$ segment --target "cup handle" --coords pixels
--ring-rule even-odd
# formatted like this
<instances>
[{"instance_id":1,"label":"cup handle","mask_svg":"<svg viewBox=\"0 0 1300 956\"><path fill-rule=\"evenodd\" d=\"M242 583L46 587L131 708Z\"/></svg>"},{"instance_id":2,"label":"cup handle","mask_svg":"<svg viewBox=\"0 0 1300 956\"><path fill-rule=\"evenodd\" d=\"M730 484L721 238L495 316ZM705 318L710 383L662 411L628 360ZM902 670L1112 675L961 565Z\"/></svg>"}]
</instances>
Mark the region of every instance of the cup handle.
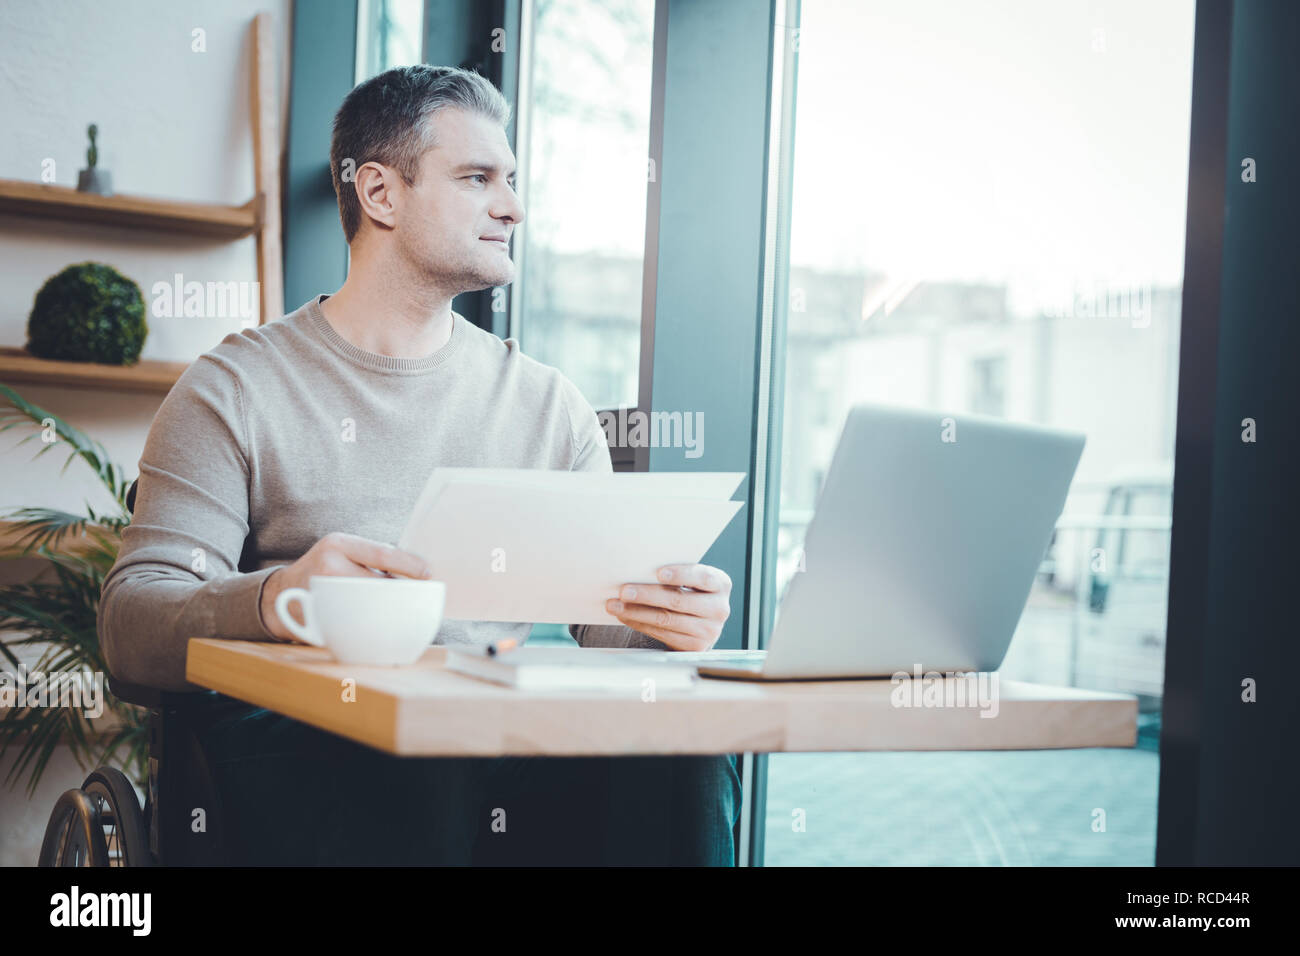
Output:
<instances>
[{"instance_id":1,"label":"cup handle","mask_svg":"<svg viewBox=\"0 0 1300 956\"><path fill-rule=\"evenodd\" d=\"M293 587L283 591L276 597L275 610L277 616L287 629L304 642L319 647L325 647L324 642L316 635L312 617L311 593L305 588ZM288 605L295 599L299 600L306 626L301 625L289 614Z\"/></svg>"}]
</instances>

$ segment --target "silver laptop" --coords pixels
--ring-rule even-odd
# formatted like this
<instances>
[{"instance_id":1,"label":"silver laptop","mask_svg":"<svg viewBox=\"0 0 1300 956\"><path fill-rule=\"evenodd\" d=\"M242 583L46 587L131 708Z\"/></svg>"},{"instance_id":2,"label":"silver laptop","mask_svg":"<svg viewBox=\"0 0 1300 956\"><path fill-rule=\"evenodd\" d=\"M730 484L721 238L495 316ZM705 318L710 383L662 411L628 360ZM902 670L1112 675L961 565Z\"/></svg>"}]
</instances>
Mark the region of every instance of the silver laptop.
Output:
<instances>
[{"instance_id":1,"label":"silver laptop","mask_svg":"<svg viewBox=\"0 0 1300 956\"><path fill-rule=\"evenodd\" d=\"M1004 659L1083 450L1085 435L983 416L861 405L850 410L806 536L801 570L794 574L766 651L719 653L697 665L703 676L766 680L889 676L899 672L995 671Z\"/></svg>"}]
</instances>

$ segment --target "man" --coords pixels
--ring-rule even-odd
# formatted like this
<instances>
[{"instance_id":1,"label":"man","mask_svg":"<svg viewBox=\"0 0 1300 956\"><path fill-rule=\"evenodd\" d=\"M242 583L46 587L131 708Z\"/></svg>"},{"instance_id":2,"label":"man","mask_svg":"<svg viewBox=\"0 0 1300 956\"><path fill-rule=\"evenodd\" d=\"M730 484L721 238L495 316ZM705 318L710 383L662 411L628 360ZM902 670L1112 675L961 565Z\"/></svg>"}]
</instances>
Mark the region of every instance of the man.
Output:
<instances>
[{"instance_id":1,"label":"man","mask_svg":"<svg viewBox=\"0 0 1300 956\"><path fill-rule=\"evenodd\" d=\"M186 641L197 634L256 640L294 640L273 611L276 595L317 575L430 576L421 558L392 546L434 466L489 466L610 472L610 456L599 419L572 382L450 310L455 294L508 284L515 274L507 244L525 214L514 188L514 159L504 133L510 105L477 73L421 65L391 70L357 86L345 99L334 121L330 161L351 263L345 284L274 322L230 336L188 368L159 409L142 454L135 514L102 592L98 634L110 669L120 680L168 689L198 690L184 680ZM475 852L506 861L547 863L563 852L566 862L730 863L740 787L731 757L480 760L406 760L390 757L271 713L219 700L201 736L241 862L470 862ZM569 627L580 645L694 650L711 648L729 614L730 579L704 564L662 568L660 582L630 582L606 604L623 625ZM439 644L479 644L528 634L530 625L447 620L438 633ZM500 835L483 808L512 821Z\"/></svg>"}]
</instances>

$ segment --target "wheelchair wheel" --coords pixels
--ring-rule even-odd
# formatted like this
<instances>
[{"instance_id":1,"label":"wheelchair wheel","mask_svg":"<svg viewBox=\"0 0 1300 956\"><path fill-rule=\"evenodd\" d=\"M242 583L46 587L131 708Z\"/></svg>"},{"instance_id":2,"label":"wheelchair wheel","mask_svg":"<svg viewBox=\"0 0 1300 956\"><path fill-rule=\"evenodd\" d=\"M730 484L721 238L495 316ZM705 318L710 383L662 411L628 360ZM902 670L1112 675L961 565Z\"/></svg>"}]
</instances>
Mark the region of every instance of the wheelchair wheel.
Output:
<instances>
[{"instance_id":1,"label":"wheelchair wheel","mask_svg":"<svg viewBox=\"0 0 1300 956\"><path fill-rule=\"evenodd\" d=\"M99 821L98 813L89 796L80 789L64 791L56 804L46 830L37 865L45 867L107 866L109 858L103 831Z\"/></svg>"},{"instance_id":2,"label":"wheelchair wheel","mask_svg":"<svg viewBox=\"0 0 1300 956\"><path fill-rule=\"evenodd\" d=\"M149 851L147 827L134 789L123 772L113 767L102 767L92 772L86 779L81 788L97 809L102 832L104 836L109 866L150 866L153 862Z\"/></svg>"},{"instance_id":3,"label":"wheelchair wheel","mask_svg":"<svg viewBox=\"0 0 1300 956\"><path fill-rule=\"evenodd\" d=\"M134 790L125 775L115 768L100 768L89 775L79 790L67 790L57 802L46 830L39 858L39 866L83 866L100 867L123 866L148 866L152 864L144 821Z\"/></svg>"}]
</instances>

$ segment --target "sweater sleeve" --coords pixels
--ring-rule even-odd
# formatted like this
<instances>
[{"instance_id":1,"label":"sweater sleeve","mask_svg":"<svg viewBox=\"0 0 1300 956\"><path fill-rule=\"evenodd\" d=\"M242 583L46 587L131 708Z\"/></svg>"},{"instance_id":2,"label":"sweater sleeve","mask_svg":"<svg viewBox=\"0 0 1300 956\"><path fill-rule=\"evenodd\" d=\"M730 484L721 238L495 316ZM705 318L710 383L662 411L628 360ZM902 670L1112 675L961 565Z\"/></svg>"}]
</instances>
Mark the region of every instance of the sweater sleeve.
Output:
<instances>
[{"instance_id":1,"label":"sweater sleeve","mask_svg":"<svg viewBox=\"0 0 1300 956\"><path fill-rule=\"evenodd\" d=\"M139 464L140 473L132 521L123 532L118 559L102 584L97 633L110 673L123 681L170 690L198 690L184 679L188 639L201 636L275 641L262 623L259 608L262 587L276 567L240 574L238 566L249 529L249 460L241 392L227 358L208 353L191 365L168 394L152 423Z\"/></svg>"},{"instance_id":2,"label":"sweater sleeve","mask_svg":"<svg viewBox=\"0 0 1300 956\"><path fill-rule=\"evenodd\" d=\"M576 457L571 470L609 473L613 471L607 440L597 415L573 385L572 389L577 407L574 414ZM620 624L612 625L569 625L569 632L581 647L646 648L661 650L673 650L668 645L650 636Z\"/></svg>"}]
</instances>

